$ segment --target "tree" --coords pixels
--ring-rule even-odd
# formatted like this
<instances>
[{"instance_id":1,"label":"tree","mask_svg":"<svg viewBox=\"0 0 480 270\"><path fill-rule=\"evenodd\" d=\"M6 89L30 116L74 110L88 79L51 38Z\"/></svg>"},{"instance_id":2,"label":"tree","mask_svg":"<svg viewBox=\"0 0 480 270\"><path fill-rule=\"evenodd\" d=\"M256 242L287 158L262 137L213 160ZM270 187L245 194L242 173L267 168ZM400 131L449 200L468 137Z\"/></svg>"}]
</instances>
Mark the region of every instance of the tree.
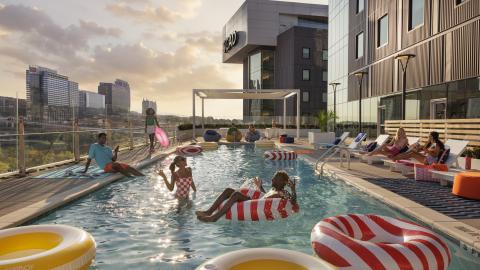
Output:
<instances>
[{"instance_id":1,"label":"tree","mask_svg":"<svg viewBox=\"0 0 480 270\"><path fill-rule=\"evenodd\" d=\"M330 111L319 111L317 115L317 123L321 131L326 132L328 128L328 124L334 119L336 119L338 118L332 110L328 110Z\"/></svg>"}]
</instances>

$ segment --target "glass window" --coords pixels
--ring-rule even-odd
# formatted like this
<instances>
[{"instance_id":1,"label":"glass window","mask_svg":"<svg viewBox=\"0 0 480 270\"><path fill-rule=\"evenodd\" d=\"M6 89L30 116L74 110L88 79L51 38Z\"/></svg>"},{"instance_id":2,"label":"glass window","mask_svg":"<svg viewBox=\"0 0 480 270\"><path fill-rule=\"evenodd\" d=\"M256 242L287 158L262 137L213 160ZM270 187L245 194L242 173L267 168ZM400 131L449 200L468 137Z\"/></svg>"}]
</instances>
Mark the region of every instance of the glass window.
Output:
<instances>
[{"instance_id":1,"label":"glass window","mask_svg":"<svg viewBox=\"0 0 480 270\"><path fill-rule=\"evenodd\" d=\"M322 81L326 81L324 82L328 81L328 71L323 71L322 76Z\"/></svg>"},{"instance_id":2,"label":"glass window","mask_svg":"<svg viewBox=\"0 0 480 270\"><path fill-rule=\"evenodd\" d=\"M357 14L363 11L364 9L364 0L357 0Z\"/></svg>"},{"instance_id":3,"label":"glass window","mask_svg":"<svg viewBox=\"0 0 480 270\"><path fill-rule=\"evenodd\" d=\"M302 93L302 101L305 102L309 102L309 92L306 91Z\"/></svg>"},{"instance_id":4,"label":"glass window","mask_svg":"<svg viewBox=\"0 0 480 270\"><path fill-rule=\"evenodd\" d=\"M302 58L305 59L310 59L310 48L303 48L302 53Z\"/></svg>"},{"instance_id":5,"label":"glass window","mask_svg":"<svg viewBox=\"0 0 480 270\"><path fill-rule=\"evenodd\" d=\"M322 53L322 60L327 61L328 59L328 50L323 50Z\"/></svg>"},{"instance_id":6,"label":"glass window","mask_svg":"<svg viewBox=\"0 0 480 270\"><path fill-rule=\"evenodd\" d=\"M409 7L409 30L411 30L423 24L424 22L424 0L410 0Z\"/></svg>"},{"instance_id":7,"label":"glass window","mask_svg":"<svg viewBox=\"0 0 480 270\"><path fill-rule=\"evenodd\" d=\"M377 47L380 47L386 45L388 42L388 14L378 20L377 27Z\"/></svg>"},{"instance_id":8,"label":"glass window","mask_svg":"<svg viewBox=\"0 0 480 270\"><path fill-rule=\"evenodd\" d=\"M308 69L304 69L302 72L302 77L303 81L309 81L310 79L310 70Z\"/></svg>"},{"instance_id":9,"label":"glass window","mask_svg":"<svg viewBox=\"0 0 480 270\"><path fill-rule=\"evenodd\" d=\"M357 59L363 57L364 47L364 42L363 31L356 36L356 57Z\"/></svg>"}]
</instances>

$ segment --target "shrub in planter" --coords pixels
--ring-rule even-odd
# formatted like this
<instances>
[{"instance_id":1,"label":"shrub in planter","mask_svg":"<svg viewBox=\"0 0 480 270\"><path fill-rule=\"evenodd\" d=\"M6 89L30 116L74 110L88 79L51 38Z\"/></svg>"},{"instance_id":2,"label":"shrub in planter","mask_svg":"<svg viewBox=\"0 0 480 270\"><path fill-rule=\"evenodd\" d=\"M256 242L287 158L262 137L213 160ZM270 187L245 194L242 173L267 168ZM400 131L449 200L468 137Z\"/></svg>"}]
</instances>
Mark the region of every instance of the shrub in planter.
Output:
<instances>
[{"instance_id":1,"label":"shrub in planter","mask_svg":"<svg viewBox=\"0 0 480 270\"><path fill-rule=\"evenodd\" d=\"M475 147L474 149L473 147L472 154L472 158L476 159L480 159L480 147Z\"/></svg>"}]
</instances>

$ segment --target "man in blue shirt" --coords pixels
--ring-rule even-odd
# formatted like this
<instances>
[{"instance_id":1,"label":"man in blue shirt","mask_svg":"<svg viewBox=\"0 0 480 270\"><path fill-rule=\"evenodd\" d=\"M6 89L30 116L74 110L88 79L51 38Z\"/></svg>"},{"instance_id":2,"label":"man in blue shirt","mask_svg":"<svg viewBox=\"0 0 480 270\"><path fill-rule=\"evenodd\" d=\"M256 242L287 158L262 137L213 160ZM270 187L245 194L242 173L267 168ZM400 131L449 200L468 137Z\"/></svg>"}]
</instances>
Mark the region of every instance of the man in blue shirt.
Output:
<instances>
[{"instance_id":1,"label":"man in blue shirt","mask_svg":"<svg viewBox=\"0 0 480 270\"><path fill-rule=\"evenodd\" d=\"M95 160L98 166L108 173L114 173L118 172L128 177L135 176L143 176L145 175L127 164L116 162L119 149L118 145L113 152L111 148L105 145L107 140L107 137L105 133L99 133L98 136L98 142L90 146L86 166L84 172L85 173L87 172L90 165L92 159L96 159Z\"/></svg>"}]
</instances>

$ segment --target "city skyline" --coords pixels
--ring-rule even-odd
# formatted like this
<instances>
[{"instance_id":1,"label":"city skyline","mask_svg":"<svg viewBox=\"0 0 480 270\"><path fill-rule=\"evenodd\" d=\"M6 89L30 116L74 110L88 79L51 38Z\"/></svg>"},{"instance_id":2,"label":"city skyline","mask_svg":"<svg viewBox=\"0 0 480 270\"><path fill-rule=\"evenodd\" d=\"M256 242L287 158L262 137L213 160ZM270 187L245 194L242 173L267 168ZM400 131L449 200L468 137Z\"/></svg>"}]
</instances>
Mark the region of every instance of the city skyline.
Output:
<instances>
[{"instance_id":1,"label":"city skyline","mask_svg":"<svg viewBox=\"0 0 480 270\"><path fill-rule=\"evenodd\" d=\"M55 69L79 83L80 89L95 89L100 81L113 81L118 77L130 82L132 92L132 110L140 113L142 97L148 96L157 101L159 114L191 115L191 88L242 88L242 70L238 65L221 64L222 39L221 28L228 18L244 1L183 0L174 2L142 0L130 1L104 0L93 3L26 0L19 5L18 1L0 0L0 61L10 68L0 70L0 77L2 88L0 95L14 97L17 91L20 98L25 98L24 69L30 65L39 65ZM242 115L242 101L208 101L205 113L214 117L225 116L239 119ZM327 1L291 1L323 4ZM209 16L212 12L216 16Z\"/></svg>"}]
</instances>

